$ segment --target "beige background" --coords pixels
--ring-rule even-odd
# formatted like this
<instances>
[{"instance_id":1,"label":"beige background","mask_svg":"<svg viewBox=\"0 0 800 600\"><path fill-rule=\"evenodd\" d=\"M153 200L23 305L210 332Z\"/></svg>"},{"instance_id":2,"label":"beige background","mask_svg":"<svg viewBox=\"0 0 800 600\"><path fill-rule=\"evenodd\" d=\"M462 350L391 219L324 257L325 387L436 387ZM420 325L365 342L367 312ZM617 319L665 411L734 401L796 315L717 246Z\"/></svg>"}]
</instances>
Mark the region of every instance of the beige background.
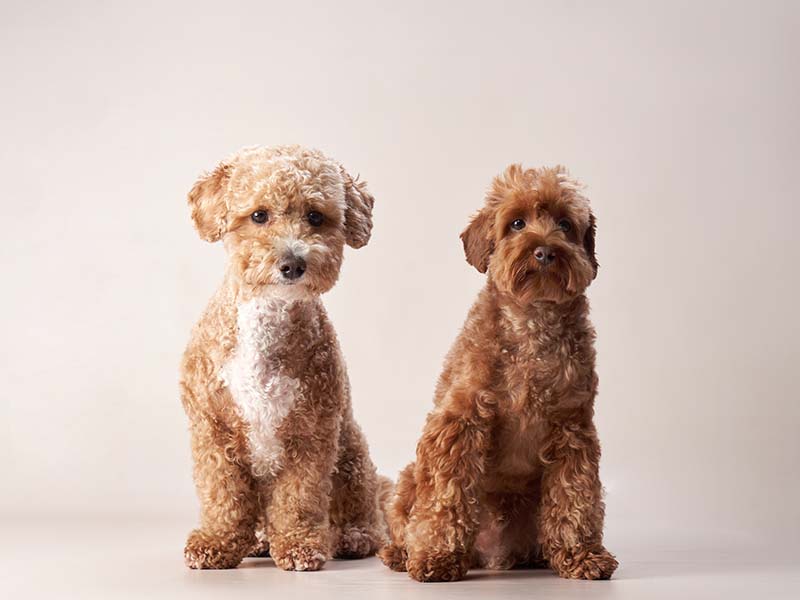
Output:
<instances>
[{"instance_id":1,"label":"beige background","mask_svg":"<svg viewBox=\"0 0 800 600\"><path fill-rule=\"evenodd\" d=\"M187 426L177 395L177 365L189 331L222 275L224 249L201 242L191 227L184 197L199 172L243 145L297 143L319 147L365 178L376 198L374 239L362 251L349 250L339 285L325 298L348 361L356 411L381 471L393 476L412 457L439 368L484 278L465 263L458 237L493 176L514 160L531 166L562 163L586 183L598 220L599 277L589 290L598 339L600 386L597 415L604 450L602 473L607 489L609 543L630 533L633 549L673 542L676 553L688 547L775 557L796 556L800 522L797 280L800 152L799 3L638 3L261 3L3 3L0 7L0 152L3 290L0 294L0 482L0 513L9 518L168 518L189 528L197 507L191 482Z\"/></svg>"}]
</instances>

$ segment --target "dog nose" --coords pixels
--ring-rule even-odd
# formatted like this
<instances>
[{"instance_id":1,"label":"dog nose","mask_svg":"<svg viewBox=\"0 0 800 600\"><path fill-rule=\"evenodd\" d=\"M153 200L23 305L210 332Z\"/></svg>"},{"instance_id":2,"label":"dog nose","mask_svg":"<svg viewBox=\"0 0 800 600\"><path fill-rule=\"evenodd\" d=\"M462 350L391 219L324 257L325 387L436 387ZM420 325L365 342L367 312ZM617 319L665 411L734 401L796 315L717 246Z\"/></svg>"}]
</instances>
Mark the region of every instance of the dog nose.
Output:
<instances>
[{"instance_id":1,"label":"dog nose","mask_svg":"<svg viewBox=\"0 0 800 600\"><path fill-rule=\"evenodd\" d=\"M538 246L534 251L534 256L537 261L544 266L548 265L554 261L556 257L554 250L548 246Z\"/></svg>"},{"instance_id":2,"label":"dog nose","mask_svg":"<svg viewBox=\"0 0 800 600\"><path fill-rule=\"evenodd\" d=\"M306 263L302 258L295 256L289 256L282 261L279 266L279 269L283 277L288 280L295 280L301 277L304 273L306 269Z\"/></svg>"}]
</instances>

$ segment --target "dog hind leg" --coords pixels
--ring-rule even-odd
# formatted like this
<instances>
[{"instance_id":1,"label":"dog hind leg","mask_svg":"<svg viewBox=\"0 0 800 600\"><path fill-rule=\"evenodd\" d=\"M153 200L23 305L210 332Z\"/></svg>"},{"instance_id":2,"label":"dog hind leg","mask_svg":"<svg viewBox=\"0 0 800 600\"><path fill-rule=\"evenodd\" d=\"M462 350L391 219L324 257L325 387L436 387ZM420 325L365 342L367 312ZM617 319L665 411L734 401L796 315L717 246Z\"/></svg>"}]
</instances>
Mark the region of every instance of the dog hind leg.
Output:
<instances>
[{"instance_id":1,"label":"dog hind leg","mask_svg":"<svg viewBox=\"0 0 800 600\"><path fill-rule=\"evenodd\" d=\"M330 510L332 541L332 554L334 558L361 558L373 555L386 541L386 521L379 500L383 487L392 484L379 478L369 456L367 443L360 429L350 416L346 416L340 431L339 455L332 479L333 487Z\"/></svg>"}]
</instances>

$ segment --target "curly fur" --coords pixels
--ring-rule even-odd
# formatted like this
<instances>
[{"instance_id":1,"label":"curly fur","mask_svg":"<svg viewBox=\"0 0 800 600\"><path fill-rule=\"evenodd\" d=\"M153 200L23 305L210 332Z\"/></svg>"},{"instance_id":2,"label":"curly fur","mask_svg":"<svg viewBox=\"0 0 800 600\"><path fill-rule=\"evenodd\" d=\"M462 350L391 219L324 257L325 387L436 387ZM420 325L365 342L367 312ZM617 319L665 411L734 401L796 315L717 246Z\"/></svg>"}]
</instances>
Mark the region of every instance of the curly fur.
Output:
<instances>
[{"instance_id":1,"label":"curly fur","mask_svg":"<svg viewBox=\"0 0 800 600\"><path fill-rule=\"evenodd\" d=\"M593 422L593 405L597 387L593 329L588 319L589 307L584 291L598 271L594 251L595 222L585 197L563 168L526 170L514 164L493 182L484 206L461 236L468 262L489 277L447 359L435 393L435 407L429 415L417 447L417 460L401 472L388 516L391 542L379 552L385 564L420 581L450 581L462 578L471 566L506 569L519 565L548 565L564 578L609 579L618 563L602 544L604 508L599 474L600 447ZM555 260L544 267L534 259L534 249L545 244L554 250ZM510 225L519 218L526 224L520 231ZM568 219L571 227L558 227L560 219Z\"/></svg>"},{"instance_id":2,"label":"curly fur","mask_svg":"<svg viewBox=\"0 0 800 600\"><path fill-rule=\"evenodd\" d=\"M225 278L194 329L181 366L182 403L190 420L195 481L201 506L201 526L190 534L185 549L185 563L192 568L233 568L246 556L270 554L279 567L289 570L317 570L331 557L356 558L371 555L386 541L386 525L379 496L386 498L386 482L378 478L363 435L352 416L349 384L336 336L318 296L336 284L345 244L361 248L370 238L373 200L364 183L356 183L339 164L316 151L293 147L245 149L200 178L188 195L192 218L201 237L209 241L223 240L230 259ZM280 265L287 255L304 260L306 271L297 281L281 277ZM325 217L322 225L312 225L308 212L319 212ZM250 218L255 211L267 212L267 223L256 223Z\"/></svg>"}]
</instances>

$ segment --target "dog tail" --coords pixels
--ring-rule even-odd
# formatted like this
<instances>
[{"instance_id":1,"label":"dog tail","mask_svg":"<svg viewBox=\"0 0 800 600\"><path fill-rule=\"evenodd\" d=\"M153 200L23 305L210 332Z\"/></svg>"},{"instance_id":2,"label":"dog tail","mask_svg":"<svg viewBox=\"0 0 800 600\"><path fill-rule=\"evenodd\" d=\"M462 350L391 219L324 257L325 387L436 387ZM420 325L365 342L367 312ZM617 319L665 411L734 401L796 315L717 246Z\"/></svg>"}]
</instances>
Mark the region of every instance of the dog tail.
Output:
<instances>
[{"instance_id":1,"label":"dog tail","mask_svg":"<svg viewBox=\"0 0 800 600\"><path fill-rule=\"evenodd\" d=\"M378 503L384 515L388 515L394 492L394 484L391 479L383 475L378 475Z\"/></svg>"},{"instance_id":2,"label":"dog tail","mask_svg":"<svg viewBox=\"0 0 800 600\"><path fill-rule=\"evenodd\" d=\"M377 544L375 550L379 552L390 542L390 511L394 493L394 484L388 477L378 474L377 485L378 483L376 501L377 499L376 515L378 520L380 532L380 539Z\"/></svg>"}]
</instances>

